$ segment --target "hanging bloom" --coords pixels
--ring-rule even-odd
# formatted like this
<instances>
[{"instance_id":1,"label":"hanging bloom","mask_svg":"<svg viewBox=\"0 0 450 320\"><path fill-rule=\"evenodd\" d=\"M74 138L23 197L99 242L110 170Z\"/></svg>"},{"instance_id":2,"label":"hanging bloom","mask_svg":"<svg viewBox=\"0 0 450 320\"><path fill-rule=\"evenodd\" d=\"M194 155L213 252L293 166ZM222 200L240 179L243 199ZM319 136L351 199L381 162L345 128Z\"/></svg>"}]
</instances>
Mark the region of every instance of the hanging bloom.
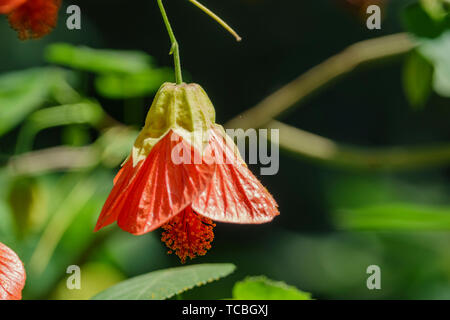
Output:
<instances>
[{"instance_id":1,"label":"hanging bloom","mask_svg":"<svg viewBox=\"0 0 450 320\"><path fill-rule=\"evenodd\" d=\"M8 14L28 0L0 0L0 14Z\"/></svg>"},{"instance_id":2,"label":"hanging bloom","mask_svg":"<svg viewBox=\"0 0 450 320\"><path fill-rule=\"evenodd\" d=\"M56 26L58 11L61 4L61 0L0 0L0 14L8 14L9 21L12 28L16 30L20 39L24 40L29 39L35 39L40 38L51 32L52 29Z\"/></svg>"},{"instance_id":3,"label":"hanging bloom","mask_svg":"<svg viewBox=\"0 0 450 320\"><path fill-rule=\"evenodd\" d=\"M176 253L183 263L189 258L205 254L213 240L213 221L246 224L253 224L269 222L279 213L274 199L247 167L240 156L236 146L220 125L215 124L215 110L205 91L197 84L179 84L165 83L158 92L147 116L145 125L137 139L128 158L114 180L114 186L104 205L96 226L95 231L116 221L121 229L136 235L140 235L162 227L163 231L162 239L172 252Z\"/></svg>"},{"instance_id":4,"label":"hanging bloom","mask_svg":"<svg viewBox=\"0 0 450 320\"><path fill-rule=\"evenodd\" d=\"M23 264L15 252L0 242L0 300L20 300L22 297L22 291L24 287L25 283L26 276Z\"/></svg>"}]
</instances>

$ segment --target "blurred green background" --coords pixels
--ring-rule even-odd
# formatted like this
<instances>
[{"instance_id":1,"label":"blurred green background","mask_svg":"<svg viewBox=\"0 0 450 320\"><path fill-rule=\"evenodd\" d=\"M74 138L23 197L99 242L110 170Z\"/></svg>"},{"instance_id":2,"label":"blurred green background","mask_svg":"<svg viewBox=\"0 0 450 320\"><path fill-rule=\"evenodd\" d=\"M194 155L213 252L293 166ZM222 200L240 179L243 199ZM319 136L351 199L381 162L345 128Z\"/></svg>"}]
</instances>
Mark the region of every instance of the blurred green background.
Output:
<instances>
[{"instance_id":1,"label":"blurred green background","mask_svg":"<svg viewBox=\"0 0 450 320\"><path fill-rule=\"evenodd\" d=\"M294 285L320 299L450 299L450 89L450 54L448 17L438 17L418 6L417 1L348 1L203 0L205 4L236 28L244 40L239 43L187 1L174 0L164 3L180 44L185 80L202 84L215 105L218 123L224 123L311 68L358 41L408 31L430 44L436 55L418 50L360 68L332 84L279 119L288 124L347 145L366 148L433 146L448 160L418 167L364 168L340 167L331 162L318 162L287 152L281 152L279 174L272 176L259 176L259 166L250 166L279 203L281 215L269 224L256 226L217 224L213 248L206 255L187 263L230 262L238 267L230 277L183 294L183 298L229 298L233 283L249 275L262 275ZM173 81L169 41L155 0L63 1L58 27L49 36L37 41L20 42L4 16L0 20L0 240L16 251L25 263L28 278L24 294L24 299L85 299L120 280L154 270L180 265L178 258L167 254L158 231L138 237L122 232L115 224L95 234L93 228L120 165L130 149L156 91L163 81ZM382 30L366 29L364 7L372 2L383 6ZM65 286L67 265L81 265L83 290L68 291ZM71 4L80 5L82 13L82 29L70 31L65 27L66 7ZM382 290L367 290L367 266L380 265L382 276ZM405 18L406 10L415 10L412 20ZM410 59L426 59L416 63Z\"/></svg>"}]
</instances>

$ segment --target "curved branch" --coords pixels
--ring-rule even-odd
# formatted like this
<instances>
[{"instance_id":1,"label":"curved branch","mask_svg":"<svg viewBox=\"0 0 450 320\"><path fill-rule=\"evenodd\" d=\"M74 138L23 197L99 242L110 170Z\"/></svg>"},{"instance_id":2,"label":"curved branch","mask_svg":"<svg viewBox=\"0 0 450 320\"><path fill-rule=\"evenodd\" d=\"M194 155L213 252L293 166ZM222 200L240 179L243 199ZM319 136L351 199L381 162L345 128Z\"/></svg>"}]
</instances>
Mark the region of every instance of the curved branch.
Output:
<instances>
[{"instance_id":1,"label":"curved branch","mask_svg":"<svg viewBox=\"0 0 450 320\"><path fill-rule=\"evenodd\" d=\"M90 146L78 147L58 146L13 156L9 161L8 165L9 169L16 174L21 175L26 175L41 174L49 172L64 170L82 170L93 167L99 164L100 160L99 151Z\"/></svg>"},{"instance_id":2,"label":"curved branch","mask_svg":"<svg viewBox=\"0 0 450 320\"><path fill-rule=\"evenodd\" d=\"M308 96L337 78L350 72L360 65L366 63L407 53L416 46L410 39L408 35L404 33L399 33L359 42L352 45L343 51L311 69L266 98L252 108L242 113L226 123L225 127L246 129L251 128L258 128L262 127L270 121L296 104Z\"/></svg>"},{"instance_id":3,"label":"curved branch","mask_svg":"<svg viewBox=\"0 0 450 320\"><path fill-rule=\"evenodd\" d=\"M434 166L450 163L450 143L434 146L401 147L379 148L361 148L340 144L331 140L288 125L274 120L267 125L267 129L280 129L279 140L279 147L284 150L300 157L340 167L350 167L356 169L385 170L408 170Z\"/></svg>"}]
</instances>

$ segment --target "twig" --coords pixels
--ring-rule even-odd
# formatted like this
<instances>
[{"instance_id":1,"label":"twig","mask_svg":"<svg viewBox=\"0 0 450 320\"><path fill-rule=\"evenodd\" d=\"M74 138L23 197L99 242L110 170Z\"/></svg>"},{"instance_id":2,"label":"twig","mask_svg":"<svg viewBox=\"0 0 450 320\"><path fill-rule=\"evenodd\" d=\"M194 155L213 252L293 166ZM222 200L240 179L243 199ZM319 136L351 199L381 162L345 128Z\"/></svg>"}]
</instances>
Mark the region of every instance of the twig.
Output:
<instances>
[{"instance_id":1,"label":"twig","mask_svg":"<svg viewBox=\"0 0 450 320\"><path fill-rule=\"evenodd\" d=\"M195 0L189 0L190 2L200 9L209 16L217 22L226 30L232 35L235 37L236 41L240 42L242 39L233 28L230 27L224 20L219 17L209 9Z\"/></svg>"},{"instance_id":2,"label":"twig","mask_svg":"<svg viewBox=\"0 0 450 320\"><path fill-rule=\"evenodd\" d=\"M75 147L59 146L14 156L9 161L8 166L14 173L19 175L38 174L54 171L72 169L70 170L84 169L93 167L99 163L100 155L97 149L89 146L83 147Z\"/></svg>"},{"instance_id":3,"label":"twig","mask_svg":"<svg viewBox=\"0 0 450 320\"><path fill-rule=\"evenodd\" d=\"M450 144L445 144L437 146L397 147L372 149L347 146L337 143L331 140L302 130L274 120L266 126L270 129L280 129L279 142L280 148L297 156L321 162L335 166L344 167L350 167L355 169L386 170L407 170L442 165L450 162Z\"/></svg>"},{"instance_id":4,"label":"twig","mask_svg":"<svg viewBox=\"0 0 450 320\"><path fill-rule=\"evenodd\" d=\"M406 53L414 48L414 44L406 34L396 34L375 39L368 40L357 43L349 47L341 53L320 64L265 99L261 103L227 123L227 127L245 129L263 127L280 129L280 136L279 147L300 157L322 162L332 165L362 169L382 169L399 170L414 169L445 164L450 162L450 145L382 148L374 149L342 145L329 139L295 128L272 119L295 104L338 77L351 71L361 64ZM88 147L78 148L57 147L27 154L11 159L10 166L18 172L26 172L31 170L31 173L61 169L86 168L94 165L96 156Z\"/></svg>"},{"instance_id":5,"label":"twig","mask_svg":"<svg viewBox=\"0 0 450 320\"><path fill-rule=\"evenodd\" d=\"M337 78L352 71L361 64L399 55L406 53L414 48L414 44L407 34L400 33L362 41L354 44L350 46L342 52L330 58L313 68L275 92L250 109L242 113L228 122L224 125L229 128L241 128L243 129L264 127L264 125L308 96Z\"/></svg>"},{"instance_id":6,"label":"twig","mask_svg":"<svg viewBox=\"0 0 450 320\"><path fill-rule=\"evenodd\" d=\"M310 70L266 98L257 105L231 120L225 126L229 128L240 128L244 129L265 127L271 129L280 129L279 147L284 150L300 157L322 162L332 166L349 167L353 169L380 170L407 170L441 165L450 163L450 144L444 144L433 146L402 147L380 148L375 149L343 145L334 141L282 123L273 119L293 106L339 77L352 71L362 64L407 53L416 46L407 34L401 33L360 42L352 45L343 51Z\"/></svg>"},{"instance_id":7,"label":"twig","mask_svg":"<svg viewBox=\"0 0 450 320\"><path fill-rule=\"evenodd\" d=\"M15 174L20 175L33 175L56 171L72 170L83 170L95 167L100 164L110 167L114 167L120 164L128 154L129 145L133 142L138 133L137 131L129 127L122 125L115 125L115 121L110 123L114 125L104 130L101 136L93 143L87 146L79 147L59 146L25 153L10 157L7 164L8 168Z\"/></svg>"}]
</instances>

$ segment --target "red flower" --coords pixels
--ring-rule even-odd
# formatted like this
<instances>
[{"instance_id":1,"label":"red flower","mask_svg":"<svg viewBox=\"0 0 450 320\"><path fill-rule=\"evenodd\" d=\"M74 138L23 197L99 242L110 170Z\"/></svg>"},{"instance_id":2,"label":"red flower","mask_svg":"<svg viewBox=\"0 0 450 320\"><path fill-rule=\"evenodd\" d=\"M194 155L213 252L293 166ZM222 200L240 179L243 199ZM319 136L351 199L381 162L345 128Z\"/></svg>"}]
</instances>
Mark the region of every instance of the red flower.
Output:
<instances>
[{"instance_id":1,"label":"red flower","mask_svg":"<svg viewBox=\"0 0 450 320\"><path fill-rule=\"evenodd\" d=\"M26 278L24 267L21 261L14 251L13 251L5 245L0 242L0 300L20 300L22 297L22 291L24 287Z\"/></svg>"},{"instance_id":2,"label":"red flower","mask_svg":"<svg viewBox=\"0 0 450 320\"><path fill-rule=\"evenodd\" d=\"M0 0L0 14L8 14L15 9L21 5L28 0Z\"/></svg>"},{"instance_id":3,"label":"red flower","mask_svg":"<svg viewBox=\"0 0 450 320\"><path fill-rule=\"evenodd\" d=\"M40 38L51 32L56 25L58 12L62 0L0 0L0 13L7 14L12 28L16 30L18 33L19 38L23 40Z\"/></svg>"},{"instance_id":4,"label":"red flower","mask_svg":"<svg viewBox=\"0 0 450 320\"><path fill-rule=\"evenodd\" d=\"M147 117L146 124L136 141L131 154L114 180L114 186L102 210L96 226L95 231L116 221L120 228L133 234L140 235L154 230L160 227L164 229L162 241L185 262L187 257L193 258L197 255L204 255L209 248L214 237L212 230L215 225L212 221L254 224L268 222L279 214L275 200L250 171L240 156L234 143L225 133L222 127L214 123L214 109L208 97L201 87L195 84L164 84L159 91Z\"/></svg>"}]
</instances>

